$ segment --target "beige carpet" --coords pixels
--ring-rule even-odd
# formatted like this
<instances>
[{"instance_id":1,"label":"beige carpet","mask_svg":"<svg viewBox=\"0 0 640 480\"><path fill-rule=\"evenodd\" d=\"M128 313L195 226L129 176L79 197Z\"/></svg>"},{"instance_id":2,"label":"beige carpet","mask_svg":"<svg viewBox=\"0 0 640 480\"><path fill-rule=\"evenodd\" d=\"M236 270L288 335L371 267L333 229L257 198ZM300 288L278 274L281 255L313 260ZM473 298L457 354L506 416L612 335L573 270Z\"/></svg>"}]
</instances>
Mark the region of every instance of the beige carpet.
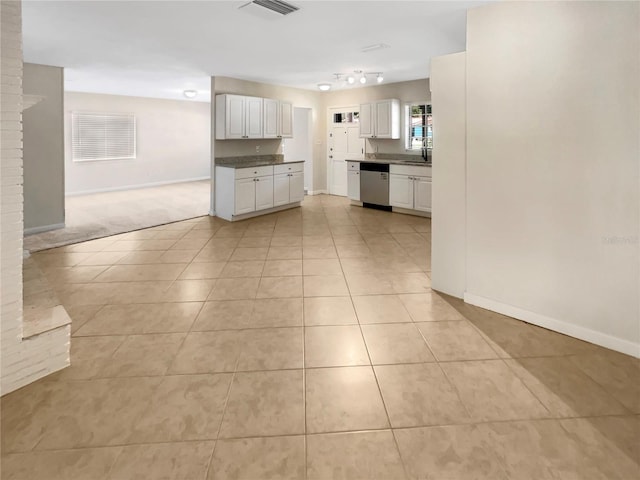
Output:
<instances>
[{"instance_id":1,"label":"beige carpet","mask_svg":"<svg viewBox=\"0 0 640 480\"><path fill-rule=\"evenodd\" d=\"M33 252L70 244L197 217L208 214L210 203L210 181L187 182L140 189L66 197L66 227L62 229L26 236L24 242L24 249Z\"/></svg>"}]
</instances>

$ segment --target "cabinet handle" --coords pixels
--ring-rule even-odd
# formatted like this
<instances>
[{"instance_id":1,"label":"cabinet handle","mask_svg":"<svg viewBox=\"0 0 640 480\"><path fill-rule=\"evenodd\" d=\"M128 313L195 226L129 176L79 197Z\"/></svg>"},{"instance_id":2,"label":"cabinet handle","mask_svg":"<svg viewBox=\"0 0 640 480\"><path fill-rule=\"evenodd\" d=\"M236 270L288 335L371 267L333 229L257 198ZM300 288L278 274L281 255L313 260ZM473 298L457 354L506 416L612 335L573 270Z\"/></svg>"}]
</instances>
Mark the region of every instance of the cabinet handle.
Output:
<instances>
[{"instance_id":1,"label":"cabinet handle","mask_svg":"<svg viewBox=\"0 0 640 480\"><path fill-rule=\"evenodd\" d=\"M258 182L259 182L259 178L257 179L254 180Z\"/></svg>"}]
</instances>

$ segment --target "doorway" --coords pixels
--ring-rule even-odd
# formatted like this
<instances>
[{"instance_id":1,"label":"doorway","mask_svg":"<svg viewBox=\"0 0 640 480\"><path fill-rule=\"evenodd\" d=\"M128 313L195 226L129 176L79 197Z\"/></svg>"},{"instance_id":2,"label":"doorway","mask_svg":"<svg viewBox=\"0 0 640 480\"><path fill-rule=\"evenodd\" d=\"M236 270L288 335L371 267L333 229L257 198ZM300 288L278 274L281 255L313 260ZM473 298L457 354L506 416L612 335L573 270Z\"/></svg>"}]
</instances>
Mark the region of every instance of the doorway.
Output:
<instances>
[{"instance_id":1,"label":"doorway","mask_svg":"<svg viewBox=\"0 0 640 480\"><path fill-rule=\"evenodd\" d=\"M360 160L364 158L364 152L365 140L360 138L359 123L359 106L335 107L328 109L327 169L327 181L329 193L333 195L347 196L347 160Z\"/></svg>"},{"instance_id":2,"label":"doorway","mask_svg":"<svg viewBox=\"0 0 640 480\"><path fill-rule=\"evenodd\" d=\"M304 160L304 189L306 194L313 194L313 169L312 126L312 108L294 107L293 118L293 138L283 139L283 152L285 161L295 161Z\"/></svg>"}]
</instances>

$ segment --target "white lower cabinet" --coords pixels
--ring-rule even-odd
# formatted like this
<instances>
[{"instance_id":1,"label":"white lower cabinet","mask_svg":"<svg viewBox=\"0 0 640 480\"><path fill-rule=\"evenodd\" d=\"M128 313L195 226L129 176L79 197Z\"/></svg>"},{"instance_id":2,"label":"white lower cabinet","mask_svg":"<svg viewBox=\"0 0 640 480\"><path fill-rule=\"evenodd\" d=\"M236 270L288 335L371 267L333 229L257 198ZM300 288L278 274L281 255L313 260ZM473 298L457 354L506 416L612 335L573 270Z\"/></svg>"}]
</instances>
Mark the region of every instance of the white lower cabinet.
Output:
<instances>
[{"instance_id":1,"label":"white lower cabinet","mask_svg":"<svg viewBox=\"0 0 640 480\"><path fill-rule=\"evenodd\" d=\"M355 201L360 201L360 162L347 162L348 166L347 179L347 188L348 198Z\"/></svg>"},{"instance_id":2,"label":"white lower cabinet","mask_svg":"<svg viewBox=\"0 0 640 480\"><path fill-rule=\"evenodd\" d=\"M303 171L291 173L290 180L290 203L299 202L303 201L304 197L304 175Z\"/></svg>"},{"instance_id":3,"label":"white lower cabinet","mask_svg":"<svg viewBox=\"0 0 640 480\"><path fill-rule=\"evenodd\" d=\"M220 166L216 167L215 191L216 207L216 216L233 222L234 217L241 216L245 219L247 214L293 204L301 202L304 196L304 188L303 163L291 163L247 168L237 168Z\"/></svg>"},{"instance_id":4,"label":"white lower cabinet","mask_svg":"<svg viewBox=\"0 0 640 480\"><path fill-rule=\"evenodd\" d=\"M302 201L304 197L304 185L303 164L299 163L289 165L285 164L281 164L274 166L274 206L278 206Z\"/></svg>"},{"instance_id":5,"label":"white lower cabinet","mask_svg":"<svg viewBox=\"0 0 640 480\"><path fill-rule=\"evenodd\" d=\"M281 173L283 174L274 175L274 206L278 206L283 205L289 203L290 194L289 191L290 178L288 173Z\"/></svg>"},{"instance_id":6,"label":"white lower cabinet","mask_svg":"<svg viewBox=\"0 0 640 480\"><path fill-rule=\"evenodd\" d=\"M255 211L270 208L274 206L274 189L273 176L263 176L259 177L238 179L235 182L235 203L234 214L238 215Z\"/></svg>"},{"instance_id":7,"label":"white lower cabinet","mask_svg":"<svg viewBox=\"0 0 640 480\"><path fill-rule=\"evenodd\" d=\"M430 177L415 177L414 182L414 209L425 212L431 212L432 206L432 181Z\"/></svg>"},{"instance_id":8,"label":"white lower cabinet","mask_svg":"<svg viewBox=\"0 0 640 480\"><path fill-rule=\"evenodd\" d=\"M263 210L274 206L274 176L264 176L255 178L255 210Z\"/></svg>"},{"instance_id":9,"label":"white lower cabinet","mask_svg":"<svg viewBox=\"0 0 640 480\"><path fill-rule=\"evenodd\" d=\"M394 207L425 212L431 212L432 183L431 172L431 167L390 165L389 204Z\"/></svg>"},{"instance_id":10,"label":"white lower cabinet","mask_svg":"<svg viewBox=\"0 0 640 480\"><path fill-rule=\"evenodd\" d=\"M255 178L244 178L242 179L235 180L235 201L234 214L238 215L255 211L256 197Z\"/></svg>"},{"instance_id":11,"label":"white lower cabinet","mask_svg":"<svg viewBox=\"0 0 640 480\"><path fill-rule=\"evenodd\" d=\"M389 205L409 209L413 209L413 178L405 175L390 174L389 179Z\"/></svg>"}]
</instances>

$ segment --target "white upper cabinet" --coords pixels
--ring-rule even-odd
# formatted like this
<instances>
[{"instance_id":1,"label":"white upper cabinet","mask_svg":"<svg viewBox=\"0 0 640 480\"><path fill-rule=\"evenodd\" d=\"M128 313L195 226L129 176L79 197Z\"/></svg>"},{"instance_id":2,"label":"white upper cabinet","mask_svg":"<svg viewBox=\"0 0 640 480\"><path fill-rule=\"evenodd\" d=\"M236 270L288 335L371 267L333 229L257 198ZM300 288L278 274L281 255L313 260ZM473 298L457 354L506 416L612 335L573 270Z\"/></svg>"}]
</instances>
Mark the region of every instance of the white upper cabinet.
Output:
<instances>
[{"instance_id":1,"label":"white upper cabinet","mask_svg":"<svg viewBox=\"0 0 640 480\"><path fill-rule=\"evenodd\" d=\"M272 99L265 99L258 97L227 94L216 95L216 139L220 140L231 139L288 138L293 137L293 104Z\"/></svg>"},{"instance_id":2,"label":"white upper cabinet","mask_svg":"<svg viewBox=\"0 0 640 480\"><path fill-rule=\"evenodd\" d=\"M389 99L360 105L360 138L400 139L400 102L396 99Z\"/></svg>"},{"instance_id":3,"label":"white upper cabinet","mask_svg":"<svg viewBox=\"0 0 640 480\"><path fill-rule=\"evenodd\" d=\"M237 139L244 138L245 132L245 101L243 96L227 95L224 99L224 112L222 117L224 121L224 130L222 131L216 130L216 135L221 134L224 136L216 138L228 138Z\"/></svg>"},{"instance_id":4,"label":"white upper cabinet","mask_svg":"<svg viewBox=\"0 0 640 480\"><path fill-rule=\"evenodd\" d=\"M264 99L264 138L293 138L293 106L291 103L270 99Z\"/></svg>"},{"instance_id":5,"label":"white upper cabinet","mask_svg":"<svg viewBox=\"0 0 640 480\"><path fill-rule=\"evenodd\" d=\"M245 138L263 138L263 99L256 97L245 97Z\"/></svg>"},{"instance_id":6,"label":"white upper cabinet","mask_svg":"<svg viewBox=\"0 0 640 480\"><path fill-rule=\"evenodd\" d=\"M279 137L284 138L293 138L293 105L290 103L281 101L279 110L280 114Z\"/></svg>"},{"instance_id":7,"label":"white upper cabinet","mask_svg":"<svg viewBox=\"0 0 640 480\"><path fill-rule=\"evenodd\" d=\"M277 138L279 134L279 113L280 103L278 100L268 99L264 99L264 118L263 122L264 134L264 138Z\"/></svg>"},{"instance_id":8,"label":"white upper cabinet","mask_svg":"<svg viewBox=\"0 0 640 480\"><path fill-rule=\"evenodd\" d=\"M216 96L216 139L234 139L263 138L263 99L258 97L250 97L226 94Z\"/></svg>"},{"instance_id":9,"label":"white upper cabinet","mask_svg":"<svg viewBox=\"0 0 640 480\"><path fill-rule=\"evenodd\" d=\"M375 134L374 121L375 123L375 104L372 103L368 104L364 104L360 105L359 119L360 131L360 138L373 138Z\"/></svg>"}]
</instances>

